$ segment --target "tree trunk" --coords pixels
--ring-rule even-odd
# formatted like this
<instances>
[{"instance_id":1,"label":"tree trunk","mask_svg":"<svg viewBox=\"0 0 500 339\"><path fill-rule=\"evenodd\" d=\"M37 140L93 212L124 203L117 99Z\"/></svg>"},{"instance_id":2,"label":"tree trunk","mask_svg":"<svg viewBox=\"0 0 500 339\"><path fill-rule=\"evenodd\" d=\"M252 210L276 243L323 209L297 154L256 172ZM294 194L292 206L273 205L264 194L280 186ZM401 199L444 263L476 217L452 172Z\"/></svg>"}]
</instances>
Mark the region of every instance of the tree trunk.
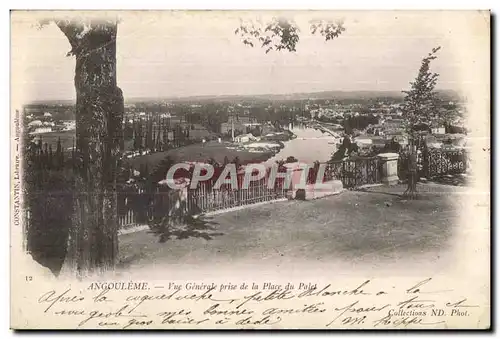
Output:
<instances>
[{"instance_id":1,"label":"tree trunk","mask_svg":"<svg viewBox=\"0 0 500 339\"><path fill-rule=\"evenodd\" d=\"M81 276L91 273L113 269L118 255L118 229L116 183L117 163L119 157L122 134L122 122L124 111L124 102L122 92L117 86L116 75L116 46L117 24L108 22L91 22L90 26L76 33L78 27L74 24L65 26L58 25L68 38L73 48L72 52L76 58L75 80L76 98L76 133L77 161L75 185L73 222L68 236L68 251L63 270Z\"/></svg>"},{"instance_id":2,"label":"tree trunk","mask_svg":"<svg viewBox=\"0 0 500 339\"><path fill-rule=\"evenodd\" d=\"M417 187L416 189L417 183L418 170L417 161L417 155L416 138L412 133L409 143L410 148L410 152L408 158L408 179L407 188L403 195L408 197L411 199L416 198L417 194Z\"/></svg>"}]
</instances>

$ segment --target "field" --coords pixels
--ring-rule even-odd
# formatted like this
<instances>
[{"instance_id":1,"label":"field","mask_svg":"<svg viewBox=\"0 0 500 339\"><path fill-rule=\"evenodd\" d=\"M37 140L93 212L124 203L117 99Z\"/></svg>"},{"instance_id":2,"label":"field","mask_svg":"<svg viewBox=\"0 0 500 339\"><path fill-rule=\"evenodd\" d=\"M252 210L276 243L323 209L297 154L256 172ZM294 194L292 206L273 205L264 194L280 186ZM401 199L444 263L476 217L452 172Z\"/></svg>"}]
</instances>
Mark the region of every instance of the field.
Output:
<instances>
[{"instance_id":1,"label":"field","mask_svg":"<svg viewBox=\"0 0 500 339\"><path fill-rule=\"evenodd\" d=\"M231 145L231 143L225 142L219 143L216 141L209 141L204 144L200 143L194 144L173 149L167 151L154 153L126 160L128 164L137 169L146 164L150 169L154 167L162 160L170 156L175 162L188 161L193 162L202 161L206 161L212 158L222 164L226 155L231 162L237 156L241 163L264 161L273 156L272 152L255 153L236 149L230 149L226 147ZM39 135L33 135L32 140L39 140L40 135L44 144L52 145L52 149L55 150L59 138L60 138L63 150L68 152L72 149L75 136L75 130L70 131L52 132ZM190 131L197 136L209 137L210 133L200 128ZM124 144L126 152L132 150L133 146L133 140L126 140Z\"/></svg>"},{"instance_id":2,"label":"field","mask_svg":"<svg viewBox=\"0 0 500 339\"><path fill-rule=\"evenodd\" d=\"M45 133L37 135L32 135L32 140L38 141L41 137L43 144L48 143L46 144L51 145L53 150L55 151L57 144L59 138L60 138L63 151L71 151L73 144L75 136L75 130L71 130L69 131L65 131L53 132Z\"/></svg>"}]
</instances>

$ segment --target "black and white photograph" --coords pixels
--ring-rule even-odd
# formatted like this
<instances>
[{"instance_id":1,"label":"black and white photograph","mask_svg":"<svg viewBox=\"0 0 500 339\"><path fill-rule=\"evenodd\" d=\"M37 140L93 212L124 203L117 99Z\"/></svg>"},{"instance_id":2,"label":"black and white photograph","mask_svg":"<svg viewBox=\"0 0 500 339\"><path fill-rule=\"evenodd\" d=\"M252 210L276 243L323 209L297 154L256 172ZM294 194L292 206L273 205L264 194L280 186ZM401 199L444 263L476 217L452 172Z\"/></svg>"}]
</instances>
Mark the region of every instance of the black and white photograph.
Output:
<instances>
[{"instance_id":1,"label":"black and white photograph","mask_svg":"<svg viewBox=\"0 0 500 339\"><path fill-rule=\"evenodd\" d=\"M21 269L12 272L11 327L18 329L292 329L424 329L489 328L490 320L490 11L11 11L11 265Z\"/></svg>"}]
</instances>

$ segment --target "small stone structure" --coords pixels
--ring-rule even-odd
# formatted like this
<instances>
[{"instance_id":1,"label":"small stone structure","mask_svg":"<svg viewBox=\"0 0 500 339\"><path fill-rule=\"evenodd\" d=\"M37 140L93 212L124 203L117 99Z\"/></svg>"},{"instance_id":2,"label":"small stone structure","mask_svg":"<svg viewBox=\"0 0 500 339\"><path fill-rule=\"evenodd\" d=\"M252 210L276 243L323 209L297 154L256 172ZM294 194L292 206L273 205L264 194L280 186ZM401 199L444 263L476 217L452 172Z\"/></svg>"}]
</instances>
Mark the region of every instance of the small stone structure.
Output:
<instances>
[{"instance_id":1,"label":"small stone structure","mask_svg":"<svg viewBox=\"0 0 500 339\"><path fill-rule=\"evenodd\" d=\"M383 184L390 185L394 185L399 182L398 171L398 163L399 153L383 153L378 155L378 157L381 163L381 180Z\"/></svg>"}]
</instances>

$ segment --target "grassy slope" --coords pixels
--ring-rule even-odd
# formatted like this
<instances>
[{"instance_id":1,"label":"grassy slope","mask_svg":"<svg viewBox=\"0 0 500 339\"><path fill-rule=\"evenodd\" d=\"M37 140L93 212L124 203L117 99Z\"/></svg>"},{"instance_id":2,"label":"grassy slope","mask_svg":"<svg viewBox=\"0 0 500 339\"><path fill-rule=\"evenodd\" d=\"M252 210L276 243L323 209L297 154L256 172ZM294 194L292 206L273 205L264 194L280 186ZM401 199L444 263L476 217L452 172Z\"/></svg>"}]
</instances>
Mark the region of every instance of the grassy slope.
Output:
<instances>
[{"instance_id":1,"label":"grassy slope","mask_svg":"<svg viewBox=\"0 0 500 339\"><path fill-rule=\"evenodd\" d=\"M149 168L153 168L157 164L168 156L172 157L176 162L185 161L205 161L212 158L221 163L223 162L226 155L231 162L237 155L242 163L260 160L264 161L270 157L270 154L262 153L254 153L232 149L228 149L225 147L226 143L220 143L213 141L203 144L194 144L179 148L138 157L127 160L132 166L137 168L142 164L147 164Z\"/></svg>"}]
</instances>

